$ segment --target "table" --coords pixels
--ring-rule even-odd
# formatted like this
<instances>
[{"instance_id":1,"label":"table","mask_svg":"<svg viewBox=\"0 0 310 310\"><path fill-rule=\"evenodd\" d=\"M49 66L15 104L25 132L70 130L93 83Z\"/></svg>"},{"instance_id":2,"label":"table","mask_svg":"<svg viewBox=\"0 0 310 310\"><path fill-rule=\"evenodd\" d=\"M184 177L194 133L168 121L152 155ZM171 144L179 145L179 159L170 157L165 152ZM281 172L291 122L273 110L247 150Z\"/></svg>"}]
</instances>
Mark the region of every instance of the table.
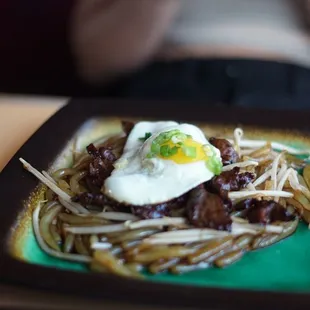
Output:
<instances>
[{"instance_id":1,"label":"table","mask_svg":"<svg viewBox=\"0 0 310 310\"><path fill-rule=\"evenodd\" d=\"M0 160L0 171L1 171L13 155L32 134L52 115L59 109L67 103L68 99L66 98L49 98L37 97L11 96L3 94L0 94L0 143L1 147Z\"/></svg>"},{"instance_id":2,"label":"table","mask_svg":"<svg viewBox=\"0 0 310 310\"><path fill-rule=\"evenodd\" d=\"M22 145L43 123L59 109L67 103L68 98L45 98L39 97L11 96L0 93L0 145L2 146L0 154L0 172L10 159ZM4 284L0 282L0 309L34 309L43 310L48 309L52 310L57 309L75 310L84 309L90 309L95 310L99 309L112 310L118 310L126 308L126 310L155 310L154 307L139 306L110 302L102 302L88 299L88 300L76 297L62 295L44 291L38 291L27 288ZM160 309L165 310L165 306Z\"/></svg>"},{"instance_id":3,"label":"table","mask_svg":"<svg viewBox=\"0 0 310 310\"><path fill-rule=\"evenodd\" d=\"M0 94L0 143L2 147L0 154L0 172L15 153L30 136L53 114L67 102L67 98L48 98L36 97L12 96L4 94ZM24 307L33 307L34 292L28 291L18 288L0 284L0 308L4 307L8 308L19 307L20 304Z\"/></svg>"}]
</instances>

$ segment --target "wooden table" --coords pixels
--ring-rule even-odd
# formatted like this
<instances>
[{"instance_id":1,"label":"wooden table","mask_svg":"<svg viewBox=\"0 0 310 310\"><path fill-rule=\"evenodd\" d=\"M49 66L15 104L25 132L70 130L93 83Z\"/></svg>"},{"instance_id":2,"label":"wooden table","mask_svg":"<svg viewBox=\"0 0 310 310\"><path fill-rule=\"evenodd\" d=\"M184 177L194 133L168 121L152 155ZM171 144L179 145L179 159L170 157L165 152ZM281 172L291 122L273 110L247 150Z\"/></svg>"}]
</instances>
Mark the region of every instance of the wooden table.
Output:
<instances>
[{"instance_id":1,"label":"wooden table","mask_svg":"<svg viewBox=\"0 0 310 310\"><path fill-rule=\"evenodd\" d=\"M0 143L1 147L0 158L0 172L13 155L34 132L52 115L60 108L67 103L68 99L64 98L51 98L33 97L13 96L15 97L0 94Z\"/></svg>"},{"instance_id":2,"label":"wooden table","mask_svg":"<svg viewBox=\"0 0 310 310\"><path fill-rule=\"evenodd\" d=\"M0 172L10 159L22 145L45 121L59 109L67 103L68 99L64 98L18 97L0 94L0 143L1 147L0 158ZM32 290L28 288L9 285L2 283L0 278L0 309L36 309L40 310L51 309L64 309L69 310L90 309L95 310L99 309L112 310L118 310L126 308L126 310L156 310L152 307L140 306L121 304L121 295L119 303L102 302L91 300L86 300L81 298L61 295L50 292ZM165 306L160 309L165 310ZM169 310L173 310L170 306Z\"/></svg>"}]
</instances>

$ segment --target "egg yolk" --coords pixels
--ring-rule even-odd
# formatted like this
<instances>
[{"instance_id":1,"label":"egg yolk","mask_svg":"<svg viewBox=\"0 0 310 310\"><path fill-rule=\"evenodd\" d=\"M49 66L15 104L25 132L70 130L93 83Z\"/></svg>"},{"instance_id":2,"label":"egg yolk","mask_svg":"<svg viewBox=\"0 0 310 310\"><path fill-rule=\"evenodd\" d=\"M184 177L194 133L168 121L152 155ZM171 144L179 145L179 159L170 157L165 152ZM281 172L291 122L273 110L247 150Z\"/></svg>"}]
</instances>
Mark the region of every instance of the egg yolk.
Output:
<instances>
[{"instance_id":1,"label":"egg yolk","mask_svg":"<svg viewBox=\"0 0 310 310\"><path fill-rule=\"evenodd\" d=\"M166 160L171 160L178 164L186 164L200 161L204 161L206 163L206 167L216 175L220 174L222 170L222 163L221 159L216 156L216 153L212 146L208 144L204 145L194 140L191 135L184 134L178 130L172 130L160 133L151 143L150 152L145 156L148 158L152 158L157 157ZM146 136L143 140L148 139Z\"/></svg>"},{"instance_id":2,"label":"egg yolk","mask_svg":"<svg viewBox=\"0 0 310 310\"><path fill-rule=\"evenodd\" d=\"M190 138L186 138L182 143L182 145L180 145L176 144L171 141L167 142L160 146L165 146L169 147L170 150L177 147L177 151L172 154L168 156L163 156L161 151L158 158L171 160L178 164L185 164L198 161L207 160L208 158L202 144L197 142Z\"/></svg>"}]
</instances>

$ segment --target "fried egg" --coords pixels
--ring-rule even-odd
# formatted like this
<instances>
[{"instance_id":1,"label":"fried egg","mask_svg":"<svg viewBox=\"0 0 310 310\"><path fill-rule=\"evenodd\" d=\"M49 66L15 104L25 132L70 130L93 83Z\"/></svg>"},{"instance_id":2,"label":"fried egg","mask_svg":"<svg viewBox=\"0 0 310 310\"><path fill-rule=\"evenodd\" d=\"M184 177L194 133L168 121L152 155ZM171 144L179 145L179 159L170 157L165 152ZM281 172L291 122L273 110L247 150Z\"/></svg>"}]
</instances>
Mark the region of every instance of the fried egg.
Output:
<instances>
[{"instance_id":1,"label":"fried egg","mask_svg":"<svg viewBox=\"0 0 310 310\"><path fill-rule=\"evenodd\" d=\"M138 206L161 203L179 197L200 184L209 180L215 175L221 173L222 165L220 151L209 143L204 134L198 127L190 124L181 124L171 121L163 121L161 122L140 122L136 124L129 135L122 155L115 163L115 168L110 177L106 179L103 190L106 195L121 203Z\"/></svg>"}]
</instances>

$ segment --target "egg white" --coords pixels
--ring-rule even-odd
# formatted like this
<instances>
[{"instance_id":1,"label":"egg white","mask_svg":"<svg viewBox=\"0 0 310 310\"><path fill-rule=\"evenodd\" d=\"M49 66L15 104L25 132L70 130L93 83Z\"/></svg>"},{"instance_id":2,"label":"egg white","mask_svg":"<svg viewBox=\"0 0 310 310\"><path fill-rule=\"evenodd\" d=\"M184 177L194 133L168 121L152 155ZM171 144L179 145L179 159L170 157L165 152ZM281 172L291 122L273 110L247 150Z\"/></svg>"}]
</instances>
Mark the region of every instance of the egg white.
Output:
<instances>
[{"instance_id":1,"label":"egg white","mask_svg":"<svg viewBox=\"0 0 310 310\"><path fill-rule=\"evenodd\" d=\"M193 140L204 145L210 145L204 134L198 127L188 124L180 124L170 121L164 122L140 122L136 124L129 135L122 155L119 160L115 163L115 168L109 178L105 181L104 188L104 193L118 202L138 206L161 203L179 197L200 184L209 180L214 176L214 173L207 168L205 161L199 161L186 164L178 164L171 160L156 158L147 158L152 142L160 133L175 129L179 129L181 132L192 136ZM144 142L139 139L149 132L153 135ZM215 147L216 156L220 159L220 152Z\"/></svg>"}]
</instances>

